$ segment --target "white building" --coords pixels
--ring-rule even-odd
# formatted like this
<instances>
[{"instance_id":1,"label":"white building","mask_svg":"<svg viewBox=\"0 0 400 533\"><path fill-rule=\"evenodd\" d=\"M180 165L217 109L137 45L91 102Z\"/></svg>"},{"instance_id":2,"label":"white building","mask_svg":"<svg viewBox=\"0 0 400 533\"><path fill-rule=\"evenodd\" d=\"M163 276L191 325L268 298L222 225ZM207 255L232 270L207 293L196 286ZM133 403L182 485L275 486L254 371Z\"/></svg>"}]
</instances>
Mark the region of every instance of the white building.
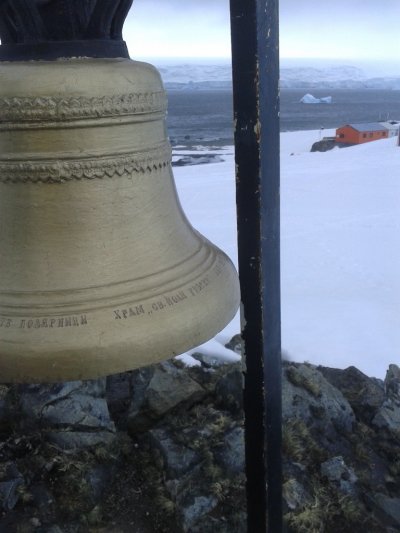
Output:
<instances>
[{"instance_id":1,"label":"white building","mask_svg":"<svg viewBox=\"0 0 400 533\"><path fill-rule=\"evenodd\" d=\"M385 122L380 122L380 124L386 128L387 128L388 132L388 137L392 137L400 135L399 134L400 121L394 120L390 120Z\"/></svg>"}]
</instances>

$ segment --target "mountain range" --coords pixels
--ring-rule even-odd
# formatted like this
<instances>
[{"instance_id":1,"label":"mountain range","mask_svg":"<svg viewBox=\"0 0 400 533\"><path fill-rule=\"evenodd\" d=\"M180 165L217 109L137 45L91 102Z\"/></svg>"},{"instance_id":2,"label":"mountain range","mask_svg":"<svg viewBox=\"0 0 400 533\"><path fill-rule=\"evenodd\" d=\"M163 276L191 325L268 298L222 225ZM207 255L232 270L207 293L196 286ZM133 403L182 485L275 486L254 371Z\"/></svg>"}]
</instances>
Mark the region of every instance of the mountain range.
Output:
<instances>
[{"instance_id":1,"label":"mountain range","mask_svg":"<svg viewBox=\"0 0 400 533\"><path fill-rule=\"evenodd\" d=\"M359 67L348 65L332 66L316 68L312 67L292 67L281 68L280 84L283 89L289 88L310 89L373 89L400 90L400 76L392 76L370 77ZM226 90L231 88L232 82L231 67L230 63L204 64L187 62L187 63L166 64L158 65L166 90Z\"/></svg>"}]
</instances>

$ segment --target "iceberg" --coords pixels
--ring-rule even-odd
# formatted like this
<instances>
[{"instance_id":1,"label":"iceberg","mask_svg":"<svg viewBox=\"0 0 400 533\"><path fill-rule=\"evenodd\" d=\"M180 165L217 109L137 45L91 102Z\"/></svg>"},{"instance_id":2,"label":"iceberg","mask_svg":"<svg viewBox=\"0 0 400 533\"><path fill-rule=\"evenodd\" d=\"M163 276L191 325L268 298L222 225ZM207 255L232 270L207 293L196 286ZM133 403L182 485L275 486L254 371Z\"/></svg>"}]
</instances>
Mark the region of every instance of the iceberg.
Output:
<instances>
[{"instance_id":1,"label":"iceberg","mask_svg":"<svg viewBox=\"0 0 400 533\"><path fill-rule=\"evenodd\" d=\"M332 96L317 98L310 94L307 94L302 97L300 101L301 103L310 104L331 104L332 102Z\"/></svg>"}]
</instances>

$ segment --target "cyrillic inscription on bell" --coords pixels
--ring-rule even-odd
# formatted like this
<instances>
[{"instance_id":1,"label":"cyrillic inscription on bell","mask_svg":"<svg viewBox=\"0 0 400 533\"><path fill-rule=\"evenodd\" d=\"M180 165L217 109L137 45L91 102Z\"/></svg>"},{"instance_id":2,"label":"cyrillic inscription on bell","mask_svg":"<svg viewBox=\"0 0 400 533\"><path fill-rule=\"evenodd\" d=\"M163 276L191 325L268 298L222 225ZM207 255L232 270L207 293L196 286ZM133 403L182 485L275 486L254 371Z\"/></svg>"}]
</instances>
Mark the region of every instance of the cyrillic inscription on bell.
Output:
<instances>
[{"instance_id":1,"label":"cyrillic inscription on bell","mask_svg":"<svg viewBox=\"0 0 400 533\"><path fill-rule=\"evenodd\" d=\"M2 382L32 382L83 379L124 371L172 357L211 338L234 317L239 299L237 275L229 259L190 226L179 204L171 171L171 152L165 129L166 97L157 71L150 65L125 59L104 59L76 58L51 61L0 62L0 374Z\"/></svg>"}]
</instances>

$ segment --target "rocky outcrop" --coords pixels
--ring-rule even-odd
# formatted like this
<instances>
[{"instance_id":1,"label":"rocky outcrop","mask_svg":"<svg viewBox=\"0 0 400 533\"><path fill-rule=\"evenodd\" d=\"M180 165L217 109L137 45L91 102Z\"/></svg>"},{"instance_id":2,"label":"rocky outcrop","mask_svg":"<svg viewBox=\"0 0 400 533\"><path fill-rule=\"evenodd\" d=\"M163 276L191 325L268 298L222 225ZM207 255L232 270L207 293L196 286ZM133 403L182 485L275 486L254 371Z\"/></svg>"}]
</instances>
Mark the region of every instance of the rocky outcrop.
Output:
<instances>
[{"instance_id":1,"label":"rocky outcrop","mask_svg":"<svg viewBox=\"0 0 400 533\"><path fill-rule=\"evenodd\" d=\"M400 530L399 516L396 511L400 492L400 443L397 424L400 408L397 398L399 381L398 366L393 365L389 368L385 382L368 377L354 367L343 370L288 363L284 369L284 435L285 479L284 500L286 507L285 518L289 531L322 531L326 532L347 531L362 531L387 532Z\"/></svg>"},{"instance_id":2,"label":"rocky outcrop","mask_svg":"<svg viewBox=\"0 0 400 533\"><path fill-rule=\"evenodd\" d=\"M384 384L379 380L370 378L353 366L351 366L344 370L320 367L318 369L328 382L337 389L347 398L356 417L363 422L369 424L382 405L385 399L385 395Z\"/></svg>"},{"instance_id":3,"label":"rocky outcrop","mask_svg":"<svg viewBox=\"0 0 400 533\"><path fill-rule=\"evenodd\" d=\"M241 363L227 363L209 355L194 354L195 366L188 367L175 360L100 380L49 385L0 386L0 531L15 531L53 533L83 532L204 533L246 533L245 459L242 408L243 377ZM369 378L354 367L342 370L285 362L283 368L283 436L284 482L283 489L285 521L288 532L391 532L400 530L400 369L392 364L384 381ZM241 338L237 336L228 344L233 351L240 350Z\"/></svg>"},{"instance_id":4,"label":"rocky outcrop","mask_svg":"<svg viewBox=\"0 0 400 533\"><path fill-rule=\"evenodd\" d=\"M139 370L132 385L133 394L129 409L127 421L129 427L134 433L152 427L156 421L160 419L173 410L183 406L188 407L201 401L206 396L206 388L194 379L193 379L189 373L182 372L180 368L170 361L162 363L151 369L151 376L147 370ZM143 376L147 372L147 379Z\"/></svg>"},{"instance_id":5,"label":"rocky outcrop","mask_svg":"<svg viewBox=\"0 0 400 533\"><path fill-rule=\"evenodd\" d=\"M140 382L140 393L134 395L127 414L127 427L132 436L140 435L152 450L163 472L167 500L174 512L182 531L199 532L230 531L245 532L244 451L243 424L241 408L242 382L241 364L222 364L220 359L194 353L194 358L201 364L187 368L176 362L167 362L157 366L145 386L140 370L133 379L133 389L139 390L134 383L137 378Z\"/></svg>"},{"instance_id":6,"label":"rocky outcrop","mask_svg":"<svg viewBox=\"0 0 400 533\"><path fill-rule=\"evenodd\" d=\"M66 450L79 450L100 444L110 444L115 436L115 425L111 420L105 395L106 389L106 379L82 382L78 381L47 385L35 385L19 386L18 393L20 411L25 418L26 426L33 425L40 430L45 439Z\"/></svg>"},{"instance_id":7,"label":"rocky outcrop","mask_svg":"<svg viewBox=\"0 0 400 533\"><path fill-rule=\"evenodd\" d=\"M310 151L313 152L325 152L331 150L337 146L337 142L336 144L334 137L333 139L329 138L330 139L323 139L314 143L313 144Z\"/></svg>"}]
</instances>

